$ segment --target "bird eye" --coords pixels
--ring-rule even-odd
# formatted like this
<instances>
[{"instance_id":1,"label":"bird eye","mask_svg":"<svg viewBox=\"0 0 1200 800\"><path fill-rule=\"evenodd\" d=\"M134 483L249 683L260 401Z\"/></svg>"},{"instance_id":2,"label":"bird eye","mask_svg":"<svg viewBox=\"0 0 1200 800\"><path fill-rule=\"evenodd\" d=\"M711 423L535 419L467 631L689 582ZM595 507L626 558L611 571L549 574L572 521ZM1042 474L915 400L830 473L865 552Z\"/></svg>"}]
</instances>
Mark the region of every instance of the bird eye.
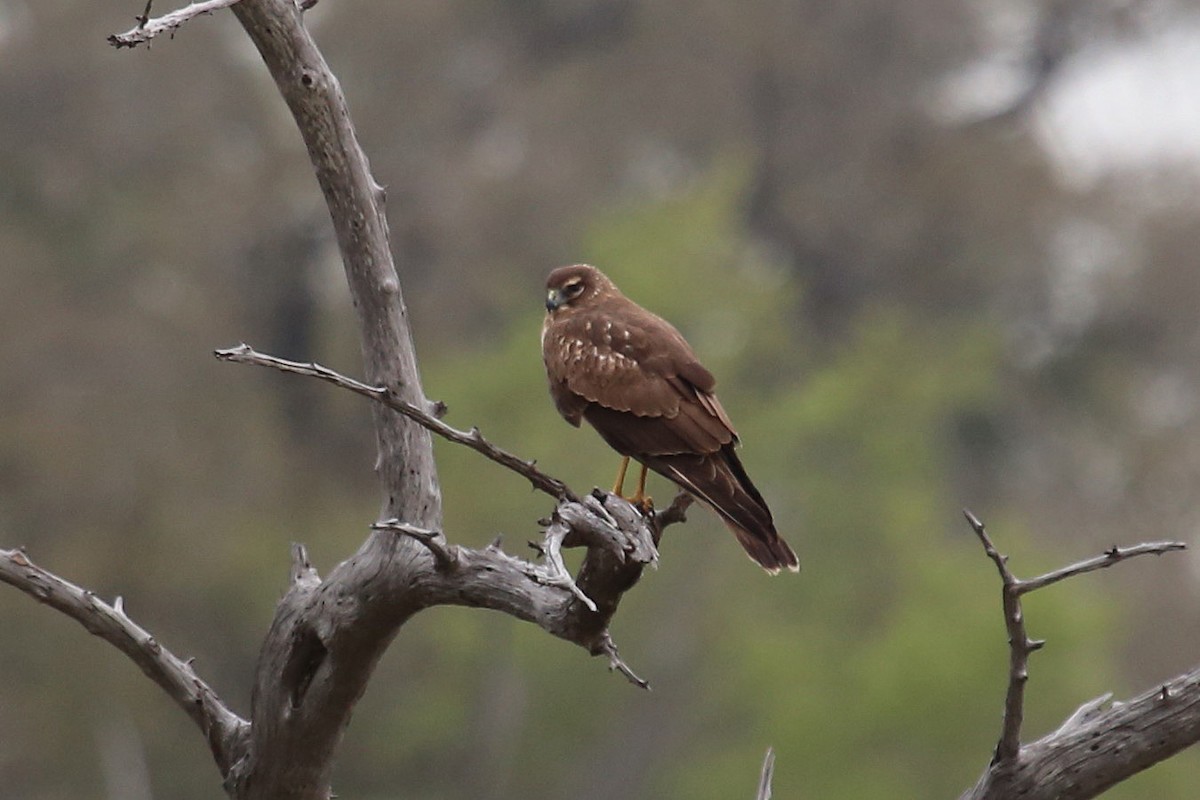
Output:
<instances>
[{"instance_id":1,"label":"bird eye","mask_svg":"<svg viewBox=\"0 0 1200 800\"><path fill-rule=\"evenodd\" d=\"M564 287L564 294L570 297L574 297L579 295L583 291L584 287L582 281L577 281L570 283Z\"/></svg>"}]
</instances>

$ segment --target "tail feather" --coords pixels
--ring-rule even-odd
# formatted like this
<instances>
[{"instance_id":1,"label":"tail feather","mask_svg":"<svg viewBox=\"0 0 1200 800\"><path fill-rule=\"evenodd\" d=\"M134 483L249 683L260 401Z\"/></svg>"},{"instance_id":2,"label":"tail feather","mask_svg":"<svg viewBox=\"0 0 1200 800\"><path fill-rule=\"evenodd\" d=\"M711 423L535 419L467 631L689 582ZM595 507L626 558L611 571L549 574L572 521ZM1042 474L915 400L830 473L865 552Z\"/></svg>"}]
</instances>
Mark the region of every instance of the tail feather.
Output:
<instances>
[{"instance_id":1,"label":"tail feather","mask_svg":"<svg viewBox=\"0 0 1200 800\"><path fill-rule=\"evenodd\" d=\"M727 526L733 533L749 557L763 569L772 574L778 574L784 567L794 572L799 570L798 558L789 545L776 533L773 538L764 538L726 521Z\"/></svg>"},{"instance_id":2,"label":"tail feather","mask_svg":"<svg viewBox=\"0 0 1200 800\"><path fill-rule=\"evenodd\" d=\"M718 452L708 455L680 454L645 458L646 465L676 483L713 509L727 525L750 558L771 574L776 574L783 568L798 572L799 563L794 551L777 533L769 508L743 468L732 446L727 444Z\"/></svg>"}]
</instances>

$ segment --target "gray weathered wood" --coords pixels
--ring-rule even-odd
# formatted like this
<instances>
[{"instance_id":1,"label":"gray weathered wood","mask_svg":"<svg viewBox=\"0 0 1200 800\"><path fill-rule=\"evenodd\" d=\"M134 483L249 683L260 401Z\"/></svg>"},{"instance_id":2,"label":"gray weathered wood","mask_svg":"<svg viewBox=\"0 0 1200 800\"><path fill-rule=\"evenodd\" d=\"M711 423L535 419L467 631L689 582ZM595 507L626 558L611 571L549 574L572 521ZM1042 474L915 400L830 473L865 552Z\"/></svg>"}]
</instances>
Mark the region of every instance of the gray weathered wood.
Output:
<instances>
[{"instance_id":1,"label":"gray weathered wood","mask_svg":"<svg viewBox=\"0 0 1200 800\"><path fill-rule=\"evenodd\" d=\"M1084 800L1098 796L1107 789L1200 741L1200 669L1196 669L1124 703L1115 702L1103 711L1093 702L1086 704L1059 729L1045 737L1021 747L1013 761L991 765L974 788L961 795L960 800Z\"/></svg>"},{"instance_id":2,"label":"gray weathered wood","mask_svg":"<svg viewBox=\"0 0 1200 800\"><path fill-rule=\"evenodd\" d=\"M198 676L190 660L180 659L128 616L120 596L109 605L94 593L65 580L36 564L23 551L0 549L0 580L22 590L35 599L75 620L91 633L113 645L125 654L185 712L190 716L204 734L219 769L224 773L244 751L249 724L229 709L206 682Z\"/></svg>"},{"instance_id":3,"label":"gray weathered wood","mask_svg":"<svg viewBox=\"0 0 1200 800\"><path fill-rule=\"evenodd\" d=\"M1102 554L1030 579L1018 579L1008 565L1008 558L997 551L983 523L968 510L963 513L1001 577L1002 605L1010 652L1009 677L1001 734L987 769L976 785L961 796L959 800L1002 800L1018 797L1028 800L1090 799L1115 784L1200 740L1200 670L1187 674L1126 704L1114 703L1108 711L1101 710L1109 696L1086 702L1055 732L1029 745L1020 744L1029 656L1045 643L1028 638L1021 596L1072 577L1107 568L1132 558L1175 552L1186 549L1182 542L1154 542L1123 548L1114 546Z\"/></svg>"}]
</instances>

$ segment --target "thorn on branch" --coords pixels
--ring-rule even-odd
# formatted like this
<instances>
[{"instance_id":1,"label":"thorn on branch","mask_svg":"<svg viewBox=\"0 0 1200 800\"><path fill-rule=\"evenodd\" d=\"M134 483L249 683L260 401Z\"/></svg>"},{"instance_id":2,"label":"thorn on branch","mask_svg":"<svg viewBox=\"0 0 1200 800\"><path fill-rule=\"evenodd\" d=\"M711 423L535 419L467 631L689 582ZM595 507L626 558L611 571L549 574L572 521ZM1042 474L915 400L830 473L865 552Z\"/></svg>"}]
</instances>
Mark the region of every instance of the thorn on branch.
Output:
<instances>
[{"instance_id":1,"label":"thorn on branch","mask_svg":"<svg viewBox=\"0 0 1200 800\"><path fill-rule=\"evenodd\" d=\"M303 584L315 586L320 583L320 577L310 561L305 546L300 543L293 543L291 547L291 555L292 559L290 575L290 582L294 585Z\"/></svg>"},{"instance_id":2,"label":"thorn on branch","mask_svg":"<svg viewBox=\"0 0 1200 800\"><path fill-rule=\"evenodd\" d=\"M420 528L394 518L375 523L371 526L371 530L391 532L407 536L416 540L425 546L434 558L436 567L440 571L450 570L457 566L458 558L453 546L448 544L442 532Z\"/></svg>"}]
</instances>

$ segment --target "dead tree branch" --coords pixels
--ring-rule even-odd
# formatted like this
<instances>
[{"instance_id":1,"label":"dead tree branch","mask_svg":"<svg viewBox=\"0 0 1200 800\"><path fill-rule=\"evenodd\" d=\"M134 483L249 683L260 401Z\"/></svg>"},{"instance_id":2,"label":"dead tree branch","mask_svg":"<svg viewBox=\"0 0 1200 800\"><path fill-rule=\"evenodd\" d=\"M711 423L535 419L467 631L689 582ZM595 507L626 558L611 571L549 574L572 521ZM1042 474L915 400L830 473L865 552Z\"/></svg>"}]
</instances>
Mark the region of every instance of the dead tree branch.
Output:
<instances>
[{"instance_id":1,"label":"dead tree branch","mask_svg":"<svg viewBox=\"0 0 1200 800\"><path fill-rule=\"evenodd\" d=\"M248 723L229 710L209 685L197 675L190 660L181 660L158 642L156 638L129 618L119 597L110 605L88 590L84 589L35 564L22 550L0 550L0 579L80 623L85 629L122 651L181 708L190 716L205 736L217 764L224 775L243 754Z\"/></svg>"},{"instance_id":2,"label":"dead tree branch","mask_svg":"<svg viewBox=\"0 0 1200 800\"><path fill-rule=\"evenodd\" d=\"M424 410L400 398L383 386L371 386L313 362L296 362L261 353L243 343L236 347L214 351L214 355L220 360L267 367L294 374L317 378L376 401L402 414L433 433L449 441L466 446L529 480L533 487L559 500L578 500L565 483L537 469L535 461L523 459L490 443L475 426L465 432L443 423L439 417L446 412L442 403L427 403L428 410Z\"/></svg>"},{"instance_id":3,"label":"dead tree branch","mask_svg":"<svg viewBox=\"0 0 1200 800\"><path fill-rule=\"evenodd\" d=\"M772 785L774 769L775 755L773 748L768 748L765 756L760 775L760 780L756 796L756 800L771 800L772 794Z\"/></svg>"},{"instance_id":4,"label":"dead tree branch","mask_svg":"<svg viewBox=\"0 0 1200 800\"><path fill-rule=\"evenodd\" d=\"M166 33L170 34L195 17L232 6L240 0L203 0L156 18L149 18L151 3L147 3L146 9L142 16L137 17L138 26L123 33L109 35L108 42L118 48L133 48L140 44L147 43L159 35Z\"/></svg>"},{"instance_id":5,"label":"dead tree branch","mask_svg":"<svg viewBox=\"0 0 1200 800\"><path fill-rule=\"evenodd\" d=\"M321 578L309 563L303 547L294 547L290 583L260 649L248 724L241 724L237 758L219 759L227 793L239 800L328 800L334 756L350 716L384 650L411 615L435 605L454 604L491 608L536 624L557 637L582 646L638 685L646 685L620 657L607 629L624 593L637 583L646 564L655 565L662 528L683 518L689 500L678 498L659 520L641 515L625 501L607 496L577 498L563 483L486 441L477 430L461 432L438 421L440 406L425 399L401 290L391 254L382 187L372 177L339 85L303 25L301 11L313 3L290 0L225 0L259 51L303 137L330 214L359 324L364 364L361 383L317 365L289 362L256 353L246 346L218 352L219 357L317 377L371 398L378 454L376 468L384 495L378 520L360 549ZM479 550L452 545L442 534L441 500L430 432L468 446L523 476L559 502L545 529L544 563L534 564L504 553L497 545ZM141 18L138 30L112 37L116 46L133 46L221 4L199 3L156 20ZM558 547L587 548L579 573L572 579L557 556Z\"/></svg>"},{"instance_id":6,"label":"dead tree branch","mask_svg":"<svg viewBox=\"0 0 1200 800\"><path fill-rule=\"evenodd\" d=\"M1183 542L1145 543L1125 548L1114 546L1099 556L1085 560L1034 578L1019 581L1016 588L1019 594L1024 594L1081 574L1110 567L1124 560L1137 556L1151 554L1156 555L1187 549Z\"/></svg>"},{"instance_id":7,"label":"dead tree branch","mask_svg":"<svg viewBox=\"0 0 1200 800\"><path fill-rule=\"evenodd\" d=\"M995 547L980 520L968 510L963 513L1001 576L1002 602L1010 652L1008 684L1002 730L989 767L975 787L962 795L959 800L995 800L1017 796L1031 800L1058 798L1090 798L1121 781L1200 740L1200 670L1196 670L1126 704L1115 703L1109 711L1100 711L1111 695L1084 704L1055 733L1023 747L1020 740L1029 655L1046 643L1028 637L1020 596L1074 576L1105 568L1137 555L1158 554L1186 549L1182 542L1147 543L1127 548L1112 547L1106 553L1027 580L1018 579Z\"/></svg>"}]
</instances>

